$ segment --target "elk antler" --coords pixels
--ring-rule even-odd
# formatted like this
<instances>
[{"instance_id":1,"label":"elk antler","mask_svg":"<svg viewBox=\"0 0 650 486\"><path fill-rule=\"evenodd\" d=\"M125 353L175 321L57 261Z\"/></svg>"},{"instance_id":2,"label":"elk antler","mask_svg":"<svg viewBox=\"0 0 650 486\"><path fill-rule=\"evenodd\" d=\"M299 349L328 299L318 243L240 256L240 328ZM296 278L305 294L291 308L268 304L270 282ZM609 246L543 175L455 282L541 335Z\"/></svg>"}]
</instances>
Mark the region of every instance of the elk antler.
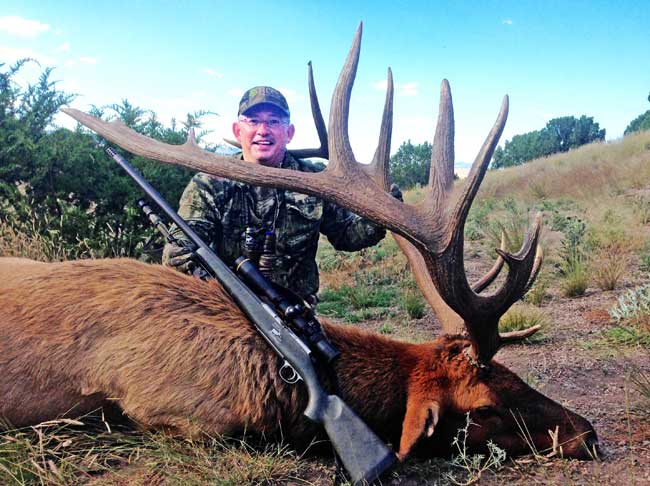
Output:
<instances>
[{"instance_id":1,"label":"elk antler","mask_svg":"<svg viewBox=\"0 0 650 486\"><path fill-rule=\"evenodd\" d=\"M305 149L289 150L290 154L296 158L310 158L314 157L319 158L328 159L328 142L327 131L320 107L315 87L311 60L308 63L308 80L310 99L312 114L320 143L320 147L313 149ZM241 145L238 141L230 139L223 139L229 144L241 149Z\"/></svg>"},{"instance_id":2,"label":"elk antler","mask_svg":"<svg viewBox=\"0 0 650 486\"><path fill-rule=\"evenodd\" d=\"M452 199L454 152L454 126L451 93L447 80L442 81L439 119L434 140L428 191L424 201L416 205L406 204L390 196L386 190L392 116L392 75L388 74L389 84L378 147L372 165L363 165L356 162L348 137L349 101L358 63L362 28L360 24L333 94L330 113L328 146L330 162L324 171L316 173L298 172L255 164L201 150L190 138L183 146L168 145L140 135L119 122L106 122L73 109L63 111L108 140L137 155L257 185L279 187L325 198L377 222L403 237L417 249L432 281L445 303L463 319L477 360L487 364L503 342L498 332L498 320L510 306L523 295L534 275L536 250L542 219L537 217L532 231L528 233L519 252L513 254L497 250L509 268L505 281L494 294L486 296L478 294L469 285L465 272L463 250L465 220L504 127L508 109L508 97L504 98L501 110L473 165L460 197Z\"/></svg>"}]
</instances>

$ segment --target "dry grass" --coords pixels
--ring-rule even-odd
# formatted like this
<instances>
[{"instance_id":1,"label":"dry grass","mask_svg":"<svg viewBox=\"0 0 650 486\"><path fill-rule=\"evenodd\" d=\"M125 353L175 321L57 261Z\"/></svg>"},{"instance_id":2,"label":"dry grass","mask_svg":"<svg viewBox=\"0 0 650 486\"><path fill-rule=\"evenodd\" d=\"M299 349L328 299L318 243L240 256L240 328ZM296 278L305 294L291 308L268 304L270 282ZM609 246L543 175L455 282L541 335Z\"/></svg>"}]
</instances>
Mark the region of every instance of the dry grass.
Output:
<instances>
[{"instance_id":1,"label":"dry grass","mask_svg":"<svg viewBox=\"0 0 650 486\"><path fill-rule=\"evenodd\" d=\"M515 197L519 200L532 201L539 200L542 193L544 199L559 198L569 195L576 200L589 201L619 195L628 188L640 188L645 186L650 177L650 131L627 136L623 140L607 143L593 143L568 152L533 161L520 166L489 173L481 189L481 194L485 197L493 197L498 199L506 197Z\"/></svg>"},{"instance_id":2,"label":"dry grass","mask_svg":"<svg viewBox=\"0 0 650 486\"><path fill-rule=\"evenodd\" d=\"M5 222L0 221L0 256L22 257L40 261L58 261L66 259L66 253L62 246L56 244L50 239L36 232L31 235L16 229Z\"/></svg>"},{"instance_id":3,"label":"dry grass","mask_svg":"<svg viewBox=\"0 0 650 486\"><path fill-rule=\"evenodd\" d=\"M62 486L87 484L100 485L196 485L213 484L238 486L243 485L280 485L287 484L306 474L311 465L285 446L276 444L253 445L243 440L227 440L219 438L207 438L202 441L179 440L162 434L141 434L127 429L115 430L97 413L77 421L65 420L53 421L24 429L0 431L0 483L4 485L49 485Z\"/></svg>"},{"instance_id":4,"label":"dry grass","mask_svg":"<svg viewBox=\"0 0 650 486\"><path fill-rule=\"evenodd\" d=\"M591 267L592 271L592 279L595 285L602 290L610 291L617 288L625 275L632 260L632 255L627 245L617 243L613 243L604 246L598 249L592 261Z\"/></svg>"}]
</instances>

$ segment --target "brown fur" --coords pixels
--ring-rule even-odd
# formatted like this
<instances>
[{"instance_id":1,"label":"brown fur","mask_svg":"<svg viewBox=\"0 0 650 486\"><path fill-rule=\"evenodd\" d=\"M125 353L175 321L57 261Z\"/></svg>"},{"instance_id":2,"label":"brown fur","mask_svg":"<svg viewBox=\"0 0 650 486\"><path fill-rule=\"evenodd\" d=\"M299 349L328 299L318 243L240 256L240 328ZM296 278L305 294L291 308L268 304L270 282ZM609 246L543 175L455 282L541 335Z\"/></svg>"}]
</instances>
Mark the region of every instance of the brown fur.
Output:
<instances>
[{"instance_id":1,"label":"brown fur","mask_svg":"<svg viewBox=\"0 0 650 486\"><path fill-rule=\"evenodd\" d=\"M165 428L181 434L239 434L246 430L270 435L281 434L299 444L307 444L319 430L302 415L307 400L302 385L288 386L278 376L280 361L216 282L201 281L161 266L148 265L127 259L84 261L44 264L19 259L0 258L0 416L18 427L65 415L79 415L109 402L116 403L128 416L146 428ZM463 353L469 343L461 337L445 337L420 345L398 342L354 328L324 323L328 336L343 351L336 367L343 399L383 438L399 446L401 458L414 449L426 455L447 453L449 444L468 411L479 426L470 428L469 446L479 448L490 438L514 454L527 452L510 411L522 415L539 449L550 446L547 430L559 427L565 455L586 456L581 442L595 443L595 432L586 420L531 389L509 370L495 362L489 371L478 370Z\"/></svg>"}]
</instances>

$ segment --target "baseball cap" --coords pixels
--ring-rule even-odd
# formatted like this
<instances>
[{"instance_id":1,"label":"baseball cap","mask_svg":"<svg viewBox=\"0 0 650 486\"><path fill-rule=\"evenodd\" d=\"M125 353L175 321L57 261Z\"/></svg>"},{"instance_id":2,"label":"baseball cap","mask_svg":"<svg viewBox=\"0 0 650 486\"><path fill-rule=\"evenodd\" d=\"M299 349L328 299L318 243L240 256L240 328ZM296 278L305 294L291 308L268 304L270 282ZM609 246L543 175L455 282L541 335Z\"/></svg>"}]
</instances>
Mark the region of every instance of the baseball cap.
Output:
<instances>
[{"instance_id":1,"label":"baseball cap","mask_svg":"<svg viewBox=\"0 0 650 486\"><path fill-rule=\"evenodd\" d=\"M240 101L238 115L241 115L253 107L260 104L271 104L279 109L288 116L290 115L289 107L285 98L279 91L271 87L265 86L258 86L252 88L245 92Z\"/></svg>"}]
</instances>

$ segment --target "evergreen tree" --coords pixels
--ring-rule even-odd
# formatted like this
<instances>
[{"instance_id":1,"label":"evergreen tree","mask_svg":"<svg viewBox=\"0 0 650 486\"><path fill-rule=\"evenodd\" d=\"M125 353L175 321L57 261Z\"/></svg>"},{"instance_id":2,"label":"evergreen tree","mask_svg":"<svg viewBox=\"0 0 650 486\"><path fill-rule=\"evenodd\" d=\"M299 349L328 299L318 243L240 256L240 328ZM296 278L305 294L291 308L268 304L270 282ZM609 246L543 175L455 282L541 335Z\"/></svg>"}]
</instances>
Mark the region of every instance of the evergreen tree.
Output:
<instances>
[{"instance_id":1,"label":"evergreen tree","mask_svg":"<svg viewBox=\"0 0 650 486\"><path fill-rule=\"evenodd\" d=\"M403 189L407 189L419 184L423 185L428 183L428 179L432 149L432 145L425 141L422 145L413 145L409 139L408 141L401 144L396 154L391 157L390 162L390 166L391 180Z\"/></svg>"},{"instance_id":2,"label":"evergreen tree","mask_svg":"<svg viewBox=\"0 0 650 486\"><path fill-rule=\"evenodd\" d=\"M495 169L519 165L531 160L560 152L565 152L572 148L596 141L605 139L605 129L600 129L599 124L589 117L583 115L579 119L572 116L561 117L550 120L543 129L515 136L510 141L506 141L503 148L498 147L495 151L491 165L491 168Z\"/></svg>"},{"instance_id":3,"label":"evergreen tree","mask_svg":"<svg viewBox=\"0 0 650 486\"><path fill-rule=\"evenodd\" d=\"M641 131L650 130L650 109L644 113L640 115L632 121L630 123L626 128L624 132L624 136L632 133ZM650 93L648 96L648 100L650 103Z\"/></svg>"}]
</instances>

